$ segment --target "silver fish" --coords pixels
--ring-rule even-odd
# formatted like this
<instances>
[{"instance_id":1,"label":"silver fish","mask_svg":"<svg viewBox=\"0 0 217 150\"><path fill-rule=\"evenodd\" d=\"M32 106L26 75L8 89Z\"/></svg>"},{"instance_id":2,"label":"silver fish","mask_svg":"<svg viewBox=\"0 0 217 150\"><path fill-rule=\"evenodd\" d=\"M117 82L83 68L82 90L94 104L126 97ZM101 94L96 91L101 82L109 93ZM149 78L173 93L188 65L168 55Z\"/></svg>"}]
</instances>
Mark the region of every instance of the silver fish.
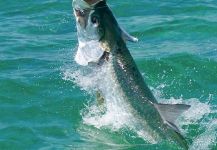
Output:
<instances>
[{"instance_id":1,"label":"silver fish","mask_svg":"<svg viewBox=\"0 0 217 150\"><path fill-rule=\"evenodd\" d=\"M109 63L111 67L111 72L113 75L111 79L114 83L118 85L123 94L124 99L130 104L137 116L144 119L146 122L148 127L147 129L153 136L153 138L157 140L162 139L160 140L166 139L171 140L180 145L183 149L188 149L188 143L182 135L177 127L174 123L178 116L182 113L190 108L190 105L181 104L177 104L173 105L169 104L161 104L157 102L151 91L146 84L133 59L126 45L126 41L137 41L137 39L131 36L125 31L120 27L113 14L111 10L107 5L105 0L98 0L95 4L90 4L82 0L74 0L74 13L76 18L77 26L78 31L79 43L87 43L91 40L95 41L98 46L97 50L102 52L97 56L95 61L100 62ZM88 52L94 51L94 47ZM79 6L79 1L81 2ZM89 62L85 63L88 64Z\"/></svg>"}]
</instances>

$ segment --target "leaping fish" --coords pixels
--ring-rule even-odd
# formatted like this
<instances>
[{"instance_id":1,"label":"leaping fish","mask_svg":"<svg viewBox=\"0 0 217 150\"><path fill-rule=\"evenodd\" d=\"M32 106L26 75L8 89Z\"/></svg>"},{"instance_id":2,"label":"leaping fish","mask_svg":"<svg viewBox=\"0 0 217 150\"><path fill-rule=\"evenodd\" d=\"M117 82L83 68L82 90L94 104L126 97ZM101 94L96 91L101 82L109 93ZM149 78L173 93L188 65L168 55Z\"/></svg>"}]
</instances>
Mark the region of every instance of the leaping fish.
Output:
<instances>
[{"instance_id":1,"label":"leaping fish","mask_svg":"<svg viewBox=\"0 0 217 150\"><path fill-rule=\"evenodd\" d=\"M183 148L188 150L188 144L184 137L181 135L180 131L174 123L178 116L182 113L190 108L190 105L180 104L164 104L158 103L151 91L146 84L133 59L126 45L126 41L131 41L136 42L138 39L130 35L120 27L113 14L111 10L108 6L105 0L73 0L73 4L74 12L76 19L76 26L77 24L79 46L81 47L81 51L77 53L77 62L82 65L88 65L89 62L93 62L104 61L112 66L110 70L113 75L111 79L119 88L123 94L123 98L130 104L133 109L135 114L146 121L148 128L146 126L146 129L153 137L157 141L164 139L172 140ZM82 46L88 46L88 41L94 41L95 45L87 51L83 52L82 50ZM103 57L106 53L106 59ZM80 56L84 57L80 60L78 58L82 57Z\"/></svg>"}]
</instances>

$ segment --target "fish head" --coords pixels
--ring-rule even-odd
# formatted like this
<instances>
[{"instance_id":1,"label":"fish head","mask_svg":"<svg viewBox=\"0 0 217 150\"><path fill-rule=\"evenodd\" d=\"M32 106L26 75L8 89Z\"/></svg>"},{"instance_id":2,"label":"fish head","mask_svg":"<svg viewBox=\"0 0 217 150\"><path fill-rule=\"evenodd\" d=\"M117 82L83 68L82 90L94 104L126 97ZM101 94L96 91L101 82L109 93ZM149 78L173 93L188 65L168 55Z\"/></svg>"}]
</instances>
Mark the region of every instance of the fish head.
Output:
<instances>
[{"instance_id":1,"label":"fish head","mask_svg":"<svg viewBox=\"0 0 217 150\"><path fill-rule=\"evenodd\" d=\"M100 43L102 49L106 52L112 52L115 48L118 41L122 39L122 31L118 24L118 23L112 12L106 3L106 2L107 1L103 0L101 1L100 1L94 6L93 11L90 15L90 24L92 23L95 28L96 26L97 31L98 39Z\"/></svg>"},{"instance_id":2,"label":"fish head","mask_svg":"<svg viewBox=\"0 0 217 150\"><path fill-rule=\"evenodd\" d=\"M95 3L88 3L87 0L74 0L73 6L75 18L76 18L76 22L78 38L79 43L86 43L90 41L94 41L98 42L98 46L99 46L101 51L109 53L113 51L115 49L117 41L121 40L124 41L122 37L123 32L119 26L116 19L113 14L106 2L106 0L93 0ZM94 51L92 48L90 51ZM103 54L100 54L103 56L104 52Z\"/></svg>"},{"instance_id":3,"label":"fish head","mask_svg":"<svg viewBox=\"0 0 217 150\"><path fill-rule=\"evenodd\" d=\"M112 12L106 3L106 0L74 0L73 9L74 7L74 14L75 14L78 31L80 33L79 37L84 37L89 40L92 39L98 40L100 42L107 42L112 43L112 41L115 41L121 37L122 32ZM106 48L106 51L110 51L110 49Z\"/></svg>"}]
</instances>

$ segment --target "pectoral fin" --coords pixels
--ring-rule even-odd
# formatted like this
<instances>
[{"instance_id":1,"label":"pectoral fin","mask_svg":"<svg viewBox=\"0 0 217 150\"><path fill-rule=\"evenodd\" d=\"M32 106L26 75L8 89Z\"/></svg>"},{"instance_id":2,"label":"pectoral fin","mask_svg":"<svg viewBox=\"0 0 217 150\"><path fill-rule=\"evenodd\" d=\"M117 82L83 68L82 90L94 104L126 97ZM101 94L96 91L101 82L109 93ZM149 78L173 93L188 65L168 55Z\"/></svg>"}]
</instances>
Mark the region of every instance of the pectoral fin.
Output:
<instances>
[{"instance_id":1,"label":"pectoral fin","mask_svg":"<svg viewBox=\"0 0 217 150\"><path fill-rule=\"evenodd\" d=\"M179 132L179 130L178 129L174 123L175 121L178 117L180 115L185 111L189 109L190 107L190 105L180 104L155 104L155 106L159 112L161 116L165 123L176 131Z\"/></svg>"},{"instance_id":2,"label":"pectoral fin","mask_svg":"<svg viewBox=\"0 0 217 150\"><path fill-rule=\"evenodd\" d=\"M122 39L123 37L124 41L137 42L138 42L138 38L134 37L127 33L124 29L120 27L122 32Z\"/></svg>"}]
</instances>

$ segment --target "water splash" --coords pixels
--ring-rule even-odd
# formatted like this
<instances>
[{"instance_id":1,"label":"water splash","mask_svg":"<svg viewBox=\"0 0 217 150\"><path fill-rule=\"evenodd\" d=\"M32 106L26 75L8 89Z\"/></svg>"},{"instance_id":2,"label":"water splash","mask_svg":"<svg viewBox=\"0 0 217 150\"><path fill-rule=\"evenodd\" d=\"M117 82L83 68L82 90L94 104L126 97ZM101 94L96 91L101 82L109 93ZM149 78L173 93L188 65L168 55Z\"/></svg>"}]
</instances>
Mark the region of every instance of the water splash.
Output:
<instances>
[{"instance_id":1,"label":"water splash","mask_svg":"<svg viewBox=\"0 0 217 150\"><path fill-rule=\"evenodd\" d=\"M113 131L117 131L126 128L133 131L137 133L138 136L152 143L158 142L144 129L146 122L139 117L135 117L134 111L129 104L124 98L124 95L119 86L116 82L110 79L113 79L113 75L111 71L111 65L108 63L101 66L94 66L90 67L84 71L83 69L74 72L70 74L68 71L65 74L65 79L71 80L74 82L84 90L88 92L91 96L95 95L95 92L100 91L105 99L105 104L106 111L102 112L96 102L91 102L82 112L83 123L86 124L91 125L97 128L108 128Z\"/></svg>"}]
</instances>

